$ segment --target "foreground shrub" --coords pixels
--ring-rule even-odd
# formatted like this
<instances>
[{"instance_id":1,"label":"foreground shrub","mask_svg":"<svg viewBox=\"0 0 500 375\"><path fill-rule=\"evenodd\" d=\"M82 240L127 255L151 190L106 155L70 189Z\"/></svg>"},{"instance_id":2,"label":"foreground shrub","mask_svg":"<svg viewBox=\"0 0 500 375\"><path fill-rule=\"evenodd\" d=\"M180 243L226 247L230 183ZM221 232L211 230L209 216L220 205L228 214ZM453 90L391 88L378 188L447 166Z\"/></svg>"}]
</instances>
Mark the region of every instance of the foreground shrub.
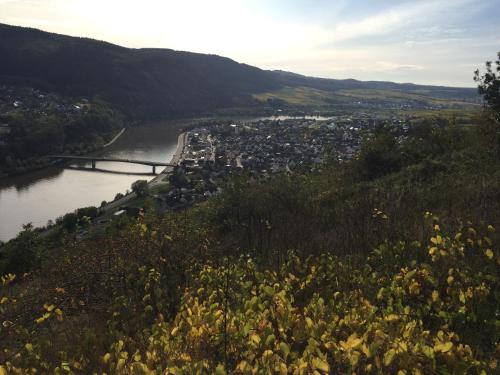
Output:
<instances>
[{"instance_id":1,"label":"foreground shrub","mask_svg":"<svg viewBox=\"0 0 500 375\"><path fill-rule=\"evenodd\" d=\"M121 335L100 358L96 366L99 373L180 374L203 373L375 373L392 374L465 373L493 373L498 370L499 340L498 312L500 256L491 239L495 229L491 226L478 231L467 225L453 236L442 233L438 223L433 223L433 235L428 244L410 243L382 244L363 260L347 257L340 258L327 254L302 259L292 252L288 254L287 261L276 269L264 268L246 255L232 262L228 258L219 265L205 263L186 287L176 315L171 318L162 309L165 292L161 284L161 274L153 268L140 267L138 275L128 279L127 290L143 293L143 298L132 306L111 304L109 329L116 333L116 324L125 325L134 318L126 311L134 311L141 316L142 328L138 326L136 336ZM69 358L65 348L58 348L63 362L49 365L43 357L45 346L50 345L49 338L27 337L23 349L8 359L2 370L17 373L33 372L37 369L71 373L85 371L90 362L84 356ZM37 325L51 324L53 333L63 313L56 305L46 305L44 314L35 321ZM4 278L2 312L13 300L6 292L15 281L14 275ZM133 301L128 293L123 299Z\"/></svg>"}]
</instances>

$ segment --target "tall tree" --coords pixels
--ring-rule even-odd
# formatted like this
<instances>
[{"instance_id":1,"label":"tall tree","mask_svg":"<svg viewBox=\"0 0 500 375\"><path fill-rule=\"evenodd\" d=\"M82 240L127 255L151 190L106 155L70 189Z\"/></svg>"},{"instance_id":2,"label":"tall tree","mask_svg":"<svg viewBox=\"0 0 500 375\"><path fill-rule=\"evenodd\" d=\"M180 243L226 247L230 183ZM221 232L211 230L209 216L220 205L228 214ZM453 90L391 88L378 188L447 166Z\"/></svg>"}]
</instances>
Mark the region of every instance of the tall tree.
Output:
<instances>
[{"instance_id":1,"label":"tall tree","mask_svg":"<svg viewBox=\"0 0 500 375\"><path fill-rule=\"evenodd\" d=\"M486 61L486 72L482 75L478 68L475 72L474 79L478 84L479 93L483 96L485 102L493 112L496 120L500 122L500 52L498 52L498 60L495 62L496 68L494 68L491 61Z\"/></svg>"},{"instance_id":2,"label":"tall tree","mask_svg":"<svg viewBox=\"0 0 500 375\"><path fill-rule=\"evenodd\" d=\"M481 131L487 143L487 148L493 155L500 156L500 52L497 53L498 58L495 62L496 67L494 67L491 61L486 61L486 71L482 76L478 68L475 72L474 79L478 84L478 89L483 98L488 111L486 112L487 116L484 116L484 121Z\"/></svg>"}]
</instances>

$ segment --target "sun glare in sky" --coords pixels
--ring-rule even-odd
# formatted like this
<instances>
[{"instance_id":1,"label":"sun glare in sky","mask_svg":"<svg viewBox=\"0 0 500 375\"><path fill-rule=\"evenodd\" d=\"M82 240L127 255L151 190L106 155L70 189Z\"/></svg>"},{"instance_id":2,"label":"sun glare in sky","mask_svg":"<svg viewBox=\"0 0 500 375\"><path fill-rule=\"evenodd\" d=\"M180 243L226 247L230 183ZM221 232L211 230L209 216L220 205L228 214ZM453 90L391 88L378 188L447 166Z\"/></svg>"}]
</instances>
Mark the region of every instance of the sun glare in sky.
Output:
<instances>
[{"instance_id":1,"label":"sun glare in sky","mask_svg":"<svg viewBox=\"0 0 500 375\"><path fill-rule=\"evenodd\" d=\"M359 1L325 0L211 0L140 0L0 0L0 22L16 25L33 27L57 33L95 38L133 48L154 47L217 54L266 69L280 69L308 75L332 78L353 78L365 80L384 80L457 86L474 86L471 72L493 58L500 47L500 23L498 19L500 0L415 0L411 1L369 0Z\"/></svg>"}]
</instances>

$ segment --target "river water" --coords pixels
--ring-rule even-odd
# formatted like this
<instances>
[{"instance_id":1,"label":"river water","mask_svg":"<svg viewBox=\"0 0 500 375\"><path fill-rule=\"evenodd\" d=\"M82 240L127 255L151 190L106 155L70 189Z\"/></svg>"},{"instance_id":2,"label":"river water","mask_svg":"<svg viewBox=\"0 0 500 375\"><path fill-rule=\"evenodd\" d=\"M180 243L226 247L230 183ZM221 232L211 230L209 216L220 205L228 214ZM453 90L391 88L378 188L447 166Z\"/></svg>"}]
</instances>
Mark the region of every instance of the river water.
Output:
<instances>
[{"instance_id":1,"label":"river water","mask_svg":"<svg viewBox=\"0 0 500 375\"><path fill-rule=\"evenodd\" d=\"M136 164L105 162L97 162L96 167L100 171L89 171L56 167L48 168L23 175L0 179L0 241L6 241L16 236L21 229L23 224L30 222L35 226L45 226L49 220L53 220L80 207L91 206L99 206L103 200L110 201L120 192L124 193L135 180L142 179L149 180L153 178L151 167ZM123 135L114 143L98 154L109 157L134 159L164 162L169 162L174 154L176 149L178 136L187 122L158 122L139 127L127 129ZM79 167L86 166L91 166L80 163ZM157 173L161 170L159 166Z\"/></svg>"}]
</instances>

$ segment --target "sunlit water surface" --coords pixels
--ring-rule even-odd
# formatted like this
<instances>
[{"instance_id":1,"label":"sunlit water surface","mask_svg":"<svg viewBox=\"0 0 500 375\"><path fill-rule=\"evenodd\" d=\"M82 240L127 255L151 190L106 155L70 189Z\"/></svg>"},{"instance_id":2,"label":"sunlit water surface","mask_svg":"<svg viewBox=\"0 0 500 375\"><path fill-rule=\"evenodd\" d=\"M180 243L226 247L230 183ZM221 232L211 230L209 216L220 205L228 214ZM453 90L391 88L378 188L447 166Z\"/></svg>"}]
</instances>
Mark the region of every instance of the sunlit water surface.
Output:
<instances>
[{"instance_id":1,"label":"sunlit water surface","mask_svg":"<svg viewBox=\"0 0 500 375\"><path fill-rule=\"evenodd\" d=\"M0 180L0 241L6 241L16 236L21 229L23 224L30 222L35 226L45 226L49 220L53 220L80 207L91 206L99 206L103 200L110 201L120 192L124 193L135 180L142 179L149 180L153 178L151 167L127 163L97 162L96 168L106 171L90 171L53 167L23 175ZM146 126L128 129L116 142L98 154L109 157L145 160L163 162L169 162L176 150L178 136L184 123L154 123ZM91 165L80 164L87 167ZM160 166L157 171L161 170Z\"/></svg>"}]
</instances>

